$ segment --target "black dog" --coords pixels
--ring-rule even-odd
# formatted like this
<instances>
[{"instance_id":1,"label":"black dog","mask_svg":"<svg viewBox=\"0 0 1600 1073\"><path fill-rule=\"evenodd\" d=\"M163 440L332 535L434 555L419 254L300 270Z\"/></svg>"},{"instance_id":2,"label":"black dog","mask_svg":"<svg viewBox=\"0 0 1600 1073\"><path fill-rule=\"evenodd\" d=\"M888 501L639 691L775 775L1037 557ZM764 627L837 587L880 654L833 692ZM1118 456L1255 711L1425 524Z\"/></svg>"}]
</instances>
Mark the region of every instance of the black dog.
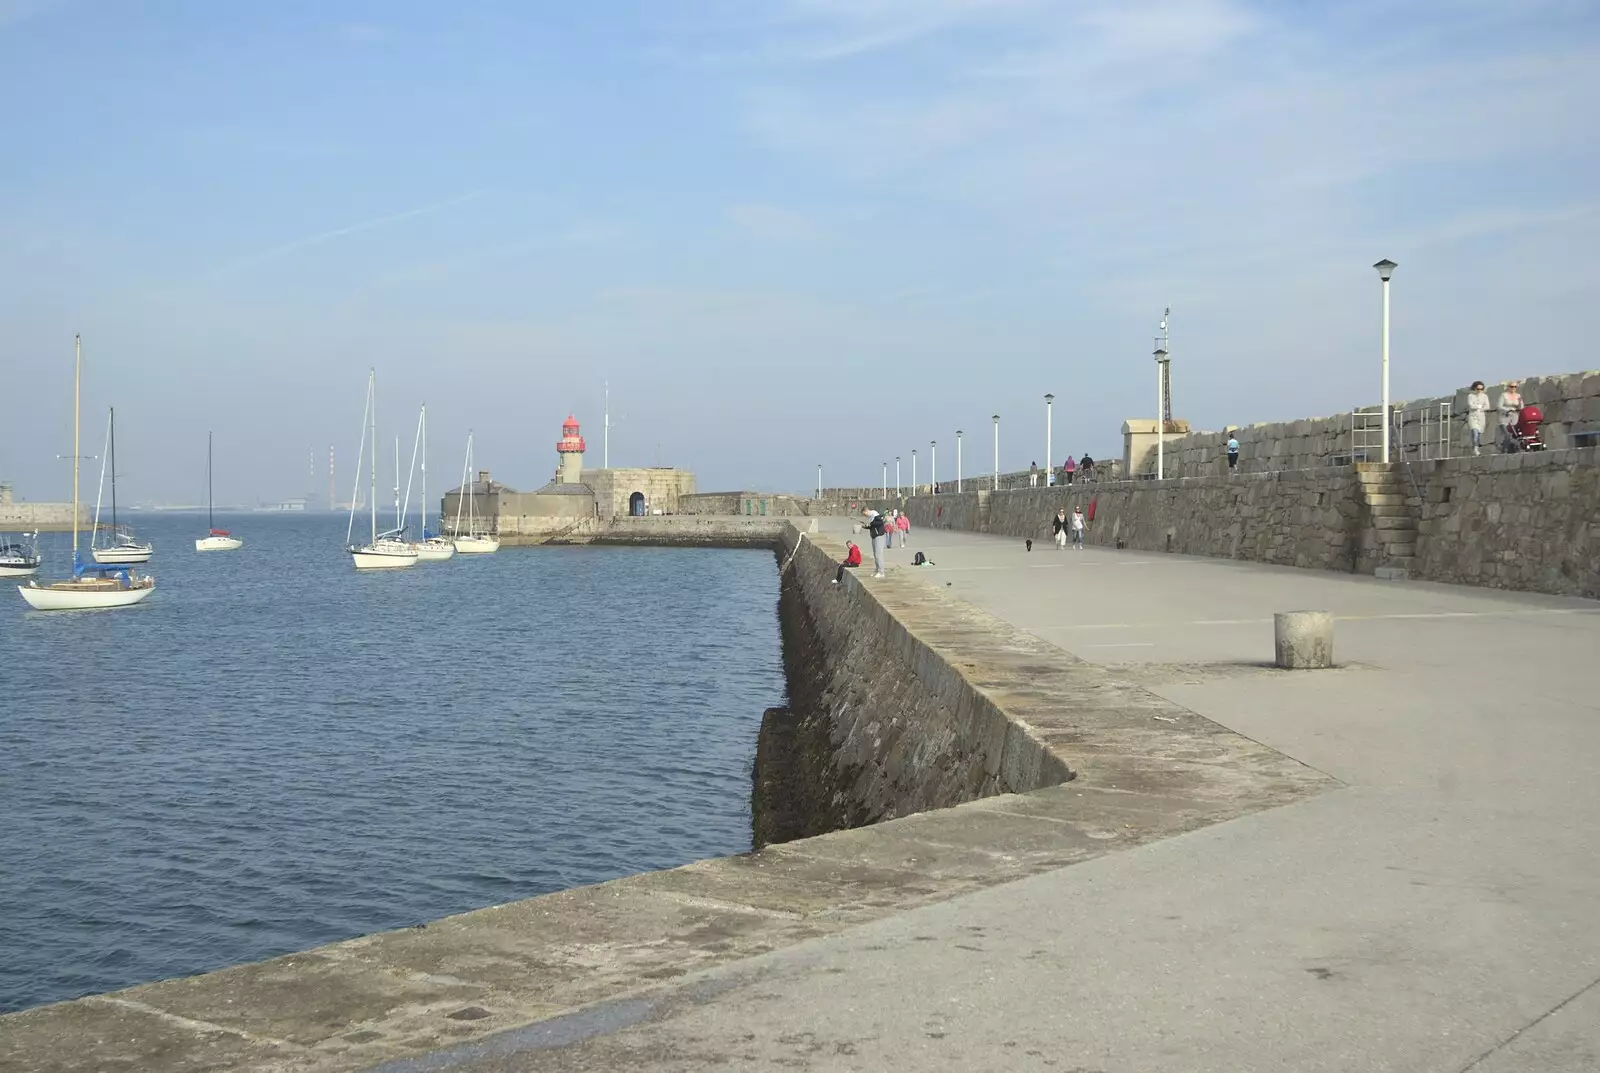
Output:
<instances>
[{"instance_id":1,"label":"black dog","mask_svg":"<svg viewBox=\"0 0 1600 1073\"><path fill-rule=\"evenodd\" d=\"M1030 538L1025 540L1027 552L1031 552L1033 544L1033 542Z\"/></svg>"}]
</instances>

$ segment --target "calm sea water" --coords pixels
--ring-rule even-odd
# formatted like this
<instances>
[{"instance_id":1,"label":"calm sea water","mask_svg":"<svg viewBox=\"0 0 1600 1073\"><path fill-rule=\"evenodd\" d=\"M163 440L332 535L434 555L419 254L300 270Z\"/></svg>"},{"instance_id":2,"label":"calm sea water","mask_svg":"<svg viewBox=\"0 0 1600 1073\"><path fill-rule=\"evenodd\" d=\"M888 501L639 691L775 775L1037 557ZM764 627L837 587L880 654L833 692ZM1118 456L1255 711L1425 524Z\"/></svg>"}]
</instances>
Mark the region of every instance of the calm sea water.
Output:
<instances>
[{"instance_id":1,"label":"calm sea water","mask_svg":"<svg viewBox=\"0 0 1600 1073\"><path fill-rule=\"evenodd\" d=\"M247 543L239 553L195 554L204 518L144 515L139 532L156 540L157 593L139 607L108 612L32 613L7 583L0 597L0 1011L261 958L504 901L749 848L749 770L762 711L784 695L776 616L777 574L770 552L639 548L517 548L404 571L356 574L342 550L344 518L253 514L225 520ZM46 564L65 562L67 537L45 535Z\"/></svg>"}]
</instances>

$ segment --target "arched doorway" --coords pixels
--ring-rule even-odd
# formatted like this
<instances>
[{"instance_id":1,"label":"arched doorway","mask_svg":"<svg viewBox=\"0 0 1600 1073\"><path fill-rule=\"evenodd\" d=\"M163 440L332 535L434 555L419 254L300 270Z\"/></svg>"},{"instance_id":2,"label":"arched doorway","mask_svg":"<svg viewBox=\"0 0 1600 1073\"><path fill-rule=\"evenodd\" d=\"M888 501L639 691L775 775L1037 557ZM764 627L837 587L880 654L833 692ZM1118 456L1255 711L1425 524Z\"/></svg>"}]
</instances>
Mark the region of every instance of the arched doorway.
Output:
<instances>
[{"instance_id":1,"label":"arched doorway","mask_svg":"<svg viewBox=\"0 0 1600 1073\"><path fill-rule=\"evenodd\" d=\"M643 493L636 491L630 496L629 503L629 512L631 516L638 517L644 516L646 512L646 501Z\"/></svg>"}]
</instances>

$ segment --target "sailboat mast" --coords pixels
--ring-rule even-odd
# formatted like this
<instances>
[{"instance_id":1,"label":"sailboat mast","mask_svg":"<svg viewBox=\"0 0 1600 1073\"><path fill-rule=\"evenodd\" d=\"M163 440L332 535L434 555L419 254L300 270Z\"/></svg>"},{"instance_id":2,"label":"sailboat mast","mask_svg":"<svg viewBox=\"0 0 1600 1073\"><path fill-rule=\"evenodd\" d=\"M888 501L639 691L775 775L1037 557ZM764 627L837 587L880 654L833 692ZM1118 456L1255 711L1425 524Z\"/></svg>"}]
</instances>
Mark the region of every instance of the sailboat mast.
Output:
<instances>
[{"instance_id":1,"label":"sailboat mast","mask_svg":"<svg viewBox=\"0 0 1600 1073\"><path fill-rule=\"evenodd\" d=\"M214 529L212 461L212 432L208 431L207 483L208 487L207 497L208 509L208 529Z\"/></svg>"},{"instance_id":2,"label":"sailboat mast","mask_svg":"<svg viewBox=\"0 0 1600 1073\"><path fill-rule=\"evenodd\" d=\"M423 540L428 540L428 510L426 490L426 460L427 452L426 429L426 407L424 403L421 412L422 430L421 428L422 446L421 473L421 536Z\"/></svg>"},{"instance_id":3,"label":"sailboat mast","mask_svg":"<svg viewBox=\"0 0 1600 1073\"><path fill-rule=\"evenodd\" d=\"M109 462L111 472L112 492L112 511L113 533L117 532L118 527L116 503L116 472L114 426L114 406L110 411Z\"/></svg>"},{"instance_id":4,"label":"sailboat mast","mask_svg":"<svg viewBox=\"0 0 1600 1073\"><path fill-rule=\"evenodd\" d=\"M469 430L469 435L463 469L462 482L461 486L458 490L457 507L457 513L451 536L460 537L460 525L463 503L463 493L470 495L467 483L470 468L472 436Z\"/></svg>"},{"instance_id":5,"label":"sailboat mast","mask_svg":"<svg viewBox=\"0 0 1600 1073\"><path fill-rule=\"evenodd\" d=\"M74 567L76 571L78 556L79 516L80 430L81 372L81 334L75 336L75 372L74 417L73 482L73 541Z\"/></svg>"},{"instance_id":6,"label":"sailboat mast","mask_svg":"<svg viewBox=\"0 0 1600 1073\"><path fill-rule=\"evenodd\" d=\"M395 450L394 483L393 490L395 514L395 526L397 530L403 528L403 520L401 513L400 490L398 480L398 472L400 453L400 437L396 435L394 441Z\"/></svg>"},{"instance_id":7,"label":"sailboat mast","mask_svg":"<svg viewBox=\"0 0 1600 1073\"><path fill-rule=\"evenodd\" d=\"M376 520L376 414L375 387L375 370L369 372L369 397L371 402L370 425L370 434L374 452L371 460L369 490L369 499L371 519L371 543L376 544L377 537Z\"/></svg>"}]
</instances>

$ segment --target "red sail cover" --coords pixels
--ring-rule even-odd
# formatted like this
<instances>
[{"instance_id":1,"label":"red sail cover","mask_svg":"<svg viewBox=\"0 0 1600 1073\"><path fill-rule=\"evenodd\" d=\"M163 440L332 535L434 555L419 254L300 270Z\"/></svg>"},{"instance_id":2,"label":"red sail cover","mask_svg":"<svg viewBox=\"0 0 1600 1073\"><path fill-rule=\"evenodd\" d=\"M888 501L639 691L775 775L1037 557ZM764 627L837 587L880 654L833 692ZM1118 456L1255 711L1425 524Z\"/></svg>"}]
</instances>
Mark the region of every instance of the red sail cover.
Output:
<instances>
[{"instance_id":1,"label":"red sail cover","mask_svg":"<svg viewBox=\"0 0 1600 1073\"><path fill-rule=\"evenodd\" d=\"M210 529L210 536L219 536L224 537L232 535L228 532L230 531L216 529Z\"/></svg>"}]
</instances>

